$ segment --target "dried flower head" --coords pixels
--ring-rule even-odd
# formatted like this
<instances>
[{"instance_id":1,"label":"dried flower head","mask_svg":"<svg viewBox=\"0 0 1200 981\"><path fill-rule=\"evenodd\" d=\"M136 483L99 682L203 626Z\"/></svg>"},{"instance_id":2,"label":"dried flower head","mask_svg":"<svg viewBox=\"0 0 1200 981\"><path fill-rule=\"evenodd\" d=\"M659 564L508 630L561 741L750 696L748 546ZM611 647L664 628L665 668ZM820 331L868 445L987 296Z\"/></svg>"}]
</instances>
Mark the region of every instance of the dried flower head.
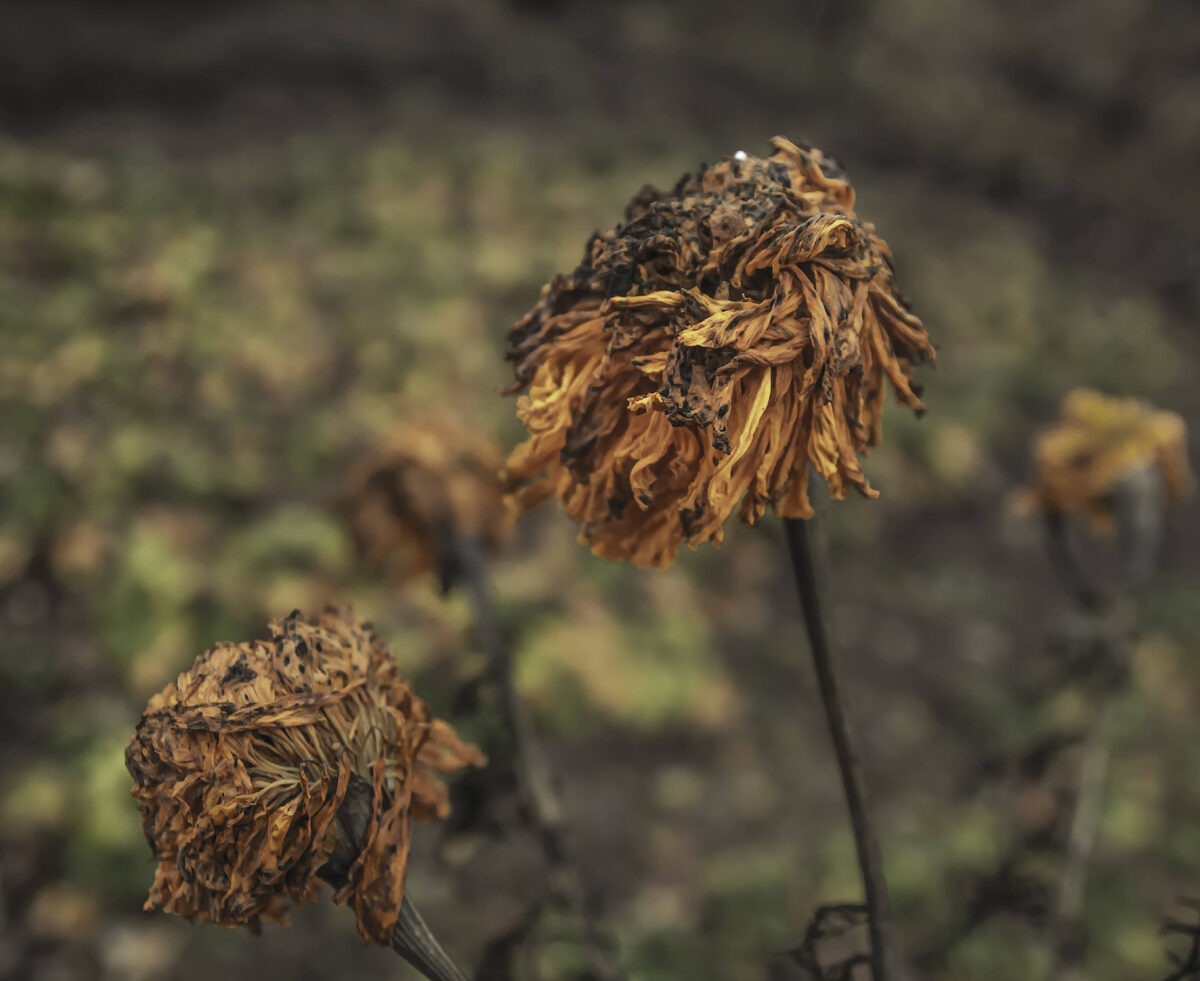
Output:
<instances>
[{"instance_id":1,"label":"dried flower head","mask_svg":"<svg viewBox=\"0 0 1200 981\"><path fill-rule=\"evenodd\" d=\"M363 937L389 944L402 899L411 821L447 814L447 791L435 773L483 763L482 753L460 740L448 724L434 718L404 680L389 649L361 619L332 608L312 622L295 613L270 623L270 640L239 644L221 643L201 655L190 669L150 700L125 755L145 834L159 863L146 907L225 924L257 927L261 919L284 921L288 907L315 898L318 873L330 858L337 840L337 816L353 779L370 786L370 822L358 855L335 899L352 904Z\"/></svg>"},{"instance_id":2,"label":"dried flower head","mask_svg":"<svg viewBox=\"0 0 1200 981\"><path fill-rule=\"evenodd\" d=\"M1188 493L1192 483L1187 457L1185 424L1178 414L1156 410L1138 399L1109 397L1092 390L1076 389L1065 396L1061 421L1038 435L1034 449L1037 472L1036 486L1024 495L1023 504L1050 512L1085 512L1099 529L1110 526L1112 519L1112 493L1121 479L1147 466L1158 466L1167 500L1176 501Z\"/></svg>"},{"instance_id":3,"label":"dried flower head","mask_svg":"<svg viewBox=\"0 0 1200 981\"><path fill-rule=\"evenodd\" d=\"M926 332L896 288L889 248L853 211L854 193L837 162L818 151L775 138L771 158L741 155L683 178L669 194L646 188L629 204L623 225L592 237L580 266L544 287L537 306L513 328L508 355L515 366L518 413L531 435L508 459L505 483L522 509L555 494L582 525L580 540L601 556L661 567L672 563L680 545L722 540L724 523L740 499L742 519L754 523L770 503L783 517L811 517L807 488L810 460L838 499L852 487L874 497L857 455L879 440L886 379L906 406L923 409L909 374L913 364L935 356Z\"/></svg>"},{"instance_id":4,"label":"dried flower head","mask_svg":"<svg viewBox=\"0 0 1200 981\"><path fill-rule=\"evenodd\" d=\"M499 480L502 454L491 438L441 417L430 417L396 431L352 469L338 504L351 529L360 555L369 565L388 565L405 577L436 569L449 576L455 537L473 538L485 547L494 548L503 540L508 523Z\"/></svg>"}]
</instances>

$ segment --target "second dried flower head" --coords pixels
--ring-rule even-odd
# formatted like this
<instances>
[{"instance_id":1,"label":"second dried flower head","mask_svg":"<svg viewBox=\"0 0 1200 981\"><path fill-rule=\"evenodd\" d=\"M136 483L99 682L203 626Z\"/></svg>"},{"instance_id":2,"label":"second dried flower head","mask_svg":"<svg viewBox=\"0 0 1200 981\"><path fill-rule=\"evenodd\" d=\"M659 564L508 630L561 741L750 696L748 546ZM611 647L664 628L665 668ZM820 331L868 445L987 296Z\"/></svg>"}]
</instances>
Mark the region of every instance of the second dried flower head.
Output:
<instances>
[{"instance_id":1,"label":"second dried flower head","mask_svg":"<svg viewBox=\"0 0 1200 981\"><path fill-rule=\"evenodd\" d=\"M412 821L446 814L448 792L435 773L484 763L482 754L429 712L401 676L392 654L367 624L344 611L330 610L313 622L296 613L270 624L270 640L215 646L149 703L126 754L145 833L159 865L146 907L224 924L256 927L262 919L283 921L288 907L314 898L319 875L338 845L338 816L354 781L369 791L369 821L362 841L351 843L357 856L335 898L353 906L363 937L387 945L400 912Z\"/></svg>"},{"instance_id":2,"label":"second dried flower head","mask_svg":"<svg viewBox=\"0 0 1200 981\"><path fill-rule=\"evenodd\" d=\"M443 415L417 417L379 442L350 470L337 504L353 536L360 557L370 566L387 568L402 579L435 569L447 584L456 577L457 549L467 539L484 549L496 549L508 531L508 520L499 481L502 453L491 438Z\"/></svg>"},{"instance_id":3,"label":"second dried flower head","mask_svg":"<svg viewBox=\"0 0 1200 981\"><path fill-rule=\"evenodd\" d=\"M839 499L852 487L874 497L857 455L879 440L886 385L913 410L923 408L910 377L913 364L934 358L928 335L897 290L888 246L853 211L854 193L837 163L820 152L776 138L771 158L739 156L682 179L670 194L647 188L630 203L622 226L593 236L576 271L556 278L512 332L508 356L515 365L518 412L530 435L507 461L506 480L519 507L527 508L552 495L582 524L581 540L602 556L649 566L669 566L681 545L722 540L724 523L740 501L742 519L754 523L770 504L784 517L811 517L807 488L810 461Z\"/></svg>"}]
</instances>

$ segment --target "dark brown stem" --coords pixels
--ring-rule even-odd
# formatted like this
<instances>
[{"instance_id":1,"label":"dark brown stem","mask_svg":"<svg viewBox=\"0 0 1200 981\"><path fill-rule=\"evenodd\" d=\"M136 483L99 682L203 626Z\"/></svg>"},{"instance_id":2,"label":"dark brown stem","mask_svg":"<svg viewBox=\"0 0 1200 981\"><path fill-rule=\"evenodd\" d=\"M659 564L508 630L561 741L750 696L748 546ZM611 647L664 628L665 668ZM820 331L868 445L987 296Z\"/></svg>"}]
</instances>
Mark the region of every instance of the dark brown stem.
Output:
<instances>
[{"instance_id":1,"label":"dark brown stem","mask_svg":"<svg viewBox=\"0 0 1200 981\"><path fill-rule=\"evenodd\" d=\"M345 884L365 840L371 813L371 786L366 780L354 774L336 820L337 833L333 853L318 874L337 889ZM466 977L440 945L407 895L403 897L398 919L393 931L391 948L431 981L467 981Z\"/></svg>"},{"instance_id":2,"label":"dark brown stem","mask_svg":"<svg viewBox=\"0 0 1200 981\"><path fill-rule=\"evenodd\" d=\"M449 957L428 928L417 910L405 895L402 901L400 915L393 932L392 948L430 981L467 981L466 977Z\"/></svg>"},{"instance_id":3,"label":"dark brown stem","mask_svg":"<svg viewBox=\"0 0 1200 981\"><path fill-rule=\"evenodd\" d=\"M566 838L564 814L528 709L516 686L512 657L496 614L488 587L481 549L476 541L457 540L456 565L472 604L479 639L501 692L502 713L511 739L519 789L530 824L545 857L552 891L565 903L577 923L592 975L598 981L623 981L623 976L598 925L577 867L571 857Z\"/></svg>"},{"instance_id":4,"label":"dark brown stem","mask_svg":"<svg viewBox=\"0 0 1200 981\"><path fill-rule=\"evenodd\" d=\"M841 690L836 658L821 600L815 556L808 521L784 518L784 527L827 724L834 746L840 776L849 812L863 884L871 944L871 967L874 981L902 981L903 973L900 963L878 840L871 820L865 786L851 731L848 708Z\"/></svg>"}]
</instances>

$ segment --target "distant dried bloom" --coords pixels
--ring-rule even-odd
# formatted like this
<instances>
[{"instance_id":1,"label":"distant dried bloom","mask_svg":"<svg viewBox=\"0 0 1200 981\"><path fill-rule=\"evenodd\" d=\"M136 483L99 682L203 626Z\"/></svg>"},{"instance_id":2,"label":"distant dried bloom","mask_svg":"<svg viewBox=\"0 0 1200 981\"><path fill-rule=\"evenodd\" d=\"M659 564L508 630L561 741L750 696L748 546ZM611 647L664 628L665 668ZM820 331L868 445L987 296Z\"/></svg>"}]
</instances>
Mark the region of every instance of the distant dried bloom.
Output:
<instances>
[{"instance_id":1,"label":"distant dried bloom","mask_svg":"<svg viewBox=\"0 0 1200 981\"><path fill-rule=\"evenodd\" d=\"M369 828L346 881L333 898L353 905L362 937L388 945L401 906L411 822L447 814L447 791L435 773L483 763L482 753L460 740L448 724L434 718L404 680L391 653L369 625L345 611L330 609L313 623L295 613L270 623L271 640L238 644L222 643L201 655L189 670L151 699L125 755L145 834L159 863L146 907L229 925L257 926L262 919L284 922L289 907L315 898L318 873L332 855L337 836L336 817L353 779L371 786Z\"/></svg>"},{"instance_id":2,"label":"distant dried bloom","mask_svg":"<svg viewBox=\"0 0 1200 981\"><path fill-rule=\"evenodd\" d=\"M440 417L429 417L398 429L352 469L338 504L348 523L362 559L372 565L386 565L405 577L436 569L447 575L456 536L472 538L488 549L499 545L507 529L507 515L498 478L503 456L491 438Z\"/></svg>"},{"instance_id":3,"label":"distant dried bloom","mask_svg":"<svg viewBox=\"0 0 1200 981\"><path fill-rule=\"evenodd\" d=\"M1192 482L1187 459L1186 428L1182 418L1175 413L1156 410L1138 399L1109 397L1092 390L1075 389L1064 399L1062 420L1039 435L1033 447L1037 469L1037 485L1025 494L1023 504L1050 512L1084 511L1100 529L1110 525L1113 517L1112 494L1121 479L1147 466L1159 467L1167 500L1178 500L1190 491Z\"/></svg>"},{"instance_id":4,"label":"distant dried bloom","mask_svg":"<svg viewBox=\"0 0 1200 981\"><path fill-rule=\"evenodd\" d=\"M539 302L511 333L508 357L515 364L518 413L531 437L509 457L506 484L521 509L555 495L582 525L580 540L600 555L652 566L669 566L682 543L721 542L724 522L740 500L742 520L754 523L769 504L785 517L811 517L807 488L810 460L838 499L851 487L875 497L856 456L879 440L886 378L904 405L923 409L909 374L914 363L934 359L930 340L896 288L889 247L853 212L854 193L837 163L820 152L776 138L768 160L740 155L681 180L669 195L646 187L627 208L624 225L592 237L580 266L544 287Z\"/></svg>"}]
</instances>

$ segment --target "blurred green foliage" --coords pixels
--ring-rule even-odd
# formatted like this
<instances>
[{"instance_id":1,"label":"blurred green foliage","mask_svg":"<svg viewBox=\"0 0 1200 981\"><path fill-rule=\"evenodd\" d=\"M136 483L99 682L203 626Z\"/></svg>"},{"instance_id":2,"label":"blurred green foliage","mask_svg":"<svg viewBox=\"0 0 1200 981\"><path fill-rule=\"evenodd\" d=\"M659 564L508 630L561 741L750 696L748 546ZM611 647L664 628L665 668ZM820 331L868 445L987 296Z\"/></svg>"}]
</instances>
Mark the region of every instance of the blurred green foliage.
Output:
<instances>
[{"instance_id":1,"label":"blurred green foliage","mask_svg":"<svg viewBox=\"0 0 1200 981\"><path fill-rule=\"evenodd\" d=\"M398 87L394 103L362 109L358 127L306 113L303 94L278 139L220 105L190 133L169 111L119 122L102 139L84 118L0 140L0 796L5 956L35 977L176 977L398 970L381 952L358 950L343 910L306 911L302 931L269 930L261 941L136 914L151 874L121 756L144 700L217 640L260 637L269 617L345 599L374 621L439 713L455 714L454 691L480 667L465 604L422 580L402 590L362 573L329 503L349 460L379 435L433 406L514 444L518 437L502 355L504 331L645 181L669 185L682 171L783 130L845 156L865 214L894 246L901 281L940 347L924 420L893 413L866 469L884 497L826 507L839 619L903 929L913 951L933 943L963 910L965 882L1001 858L1045 803L1002 766L1038 735L1088 718L1087 688L1048 694L1068 607L1044 565L1036 526L1009 513L1031 435L1077 383L1148 397L1196 421L1199 355L1185 299L1162 284L1200 212L1194 184L1170 183L1194 155L1200 100L1164 68L1156 82L1123 81L1160 40L1169 65L1174 25L1118 1L1073 25L1068 52L992 4L913 2L785 13L772 4L743 19L715 6L702 25L659 3L614 4L605 14L453 10L454 30L416 14L412 36L450 51L445 79ZM526 520L494 572L503 614L518 643L521 681L550 740L580 854L634 977L759 978L798 937L814 905L855 897L857 873L774 532L731 527L725 548L684 554L671 571L644 574L596 560L574 543L575 529L550 507ZM1163 961L1156 927L1175 893L1198 891L1199 829L1197 518L1187 507L1171 517L1161 577L1145 600L1131 692L1124 706L1088 906L1093 978L1155 977ZM438 853L430 831L411 873L429 917L469 961L537 889L538 861L510 822L505 835ZM1038 976L1042 938L1016 916L995 917L953 950L939 977L997 981ZM565 928L548 921L525 976L569 976L579 965ZM1144 116L1138 139L1108 136L1090 116L1123 91ZM1065 94L1032 95L1012 60L1046 61L1052 49ZM493 89L471 89L456 44L477 55ZM268 32L275 15L250 5L229 29ZM365 60L381 56L349 27L346 43ZM340 20L325 4L307 4L313 24ZM1069 4L1051 4L1050 23L1070 21ZM627 51L627 74L605 60Z\"/></svg>"}]
</instances>

